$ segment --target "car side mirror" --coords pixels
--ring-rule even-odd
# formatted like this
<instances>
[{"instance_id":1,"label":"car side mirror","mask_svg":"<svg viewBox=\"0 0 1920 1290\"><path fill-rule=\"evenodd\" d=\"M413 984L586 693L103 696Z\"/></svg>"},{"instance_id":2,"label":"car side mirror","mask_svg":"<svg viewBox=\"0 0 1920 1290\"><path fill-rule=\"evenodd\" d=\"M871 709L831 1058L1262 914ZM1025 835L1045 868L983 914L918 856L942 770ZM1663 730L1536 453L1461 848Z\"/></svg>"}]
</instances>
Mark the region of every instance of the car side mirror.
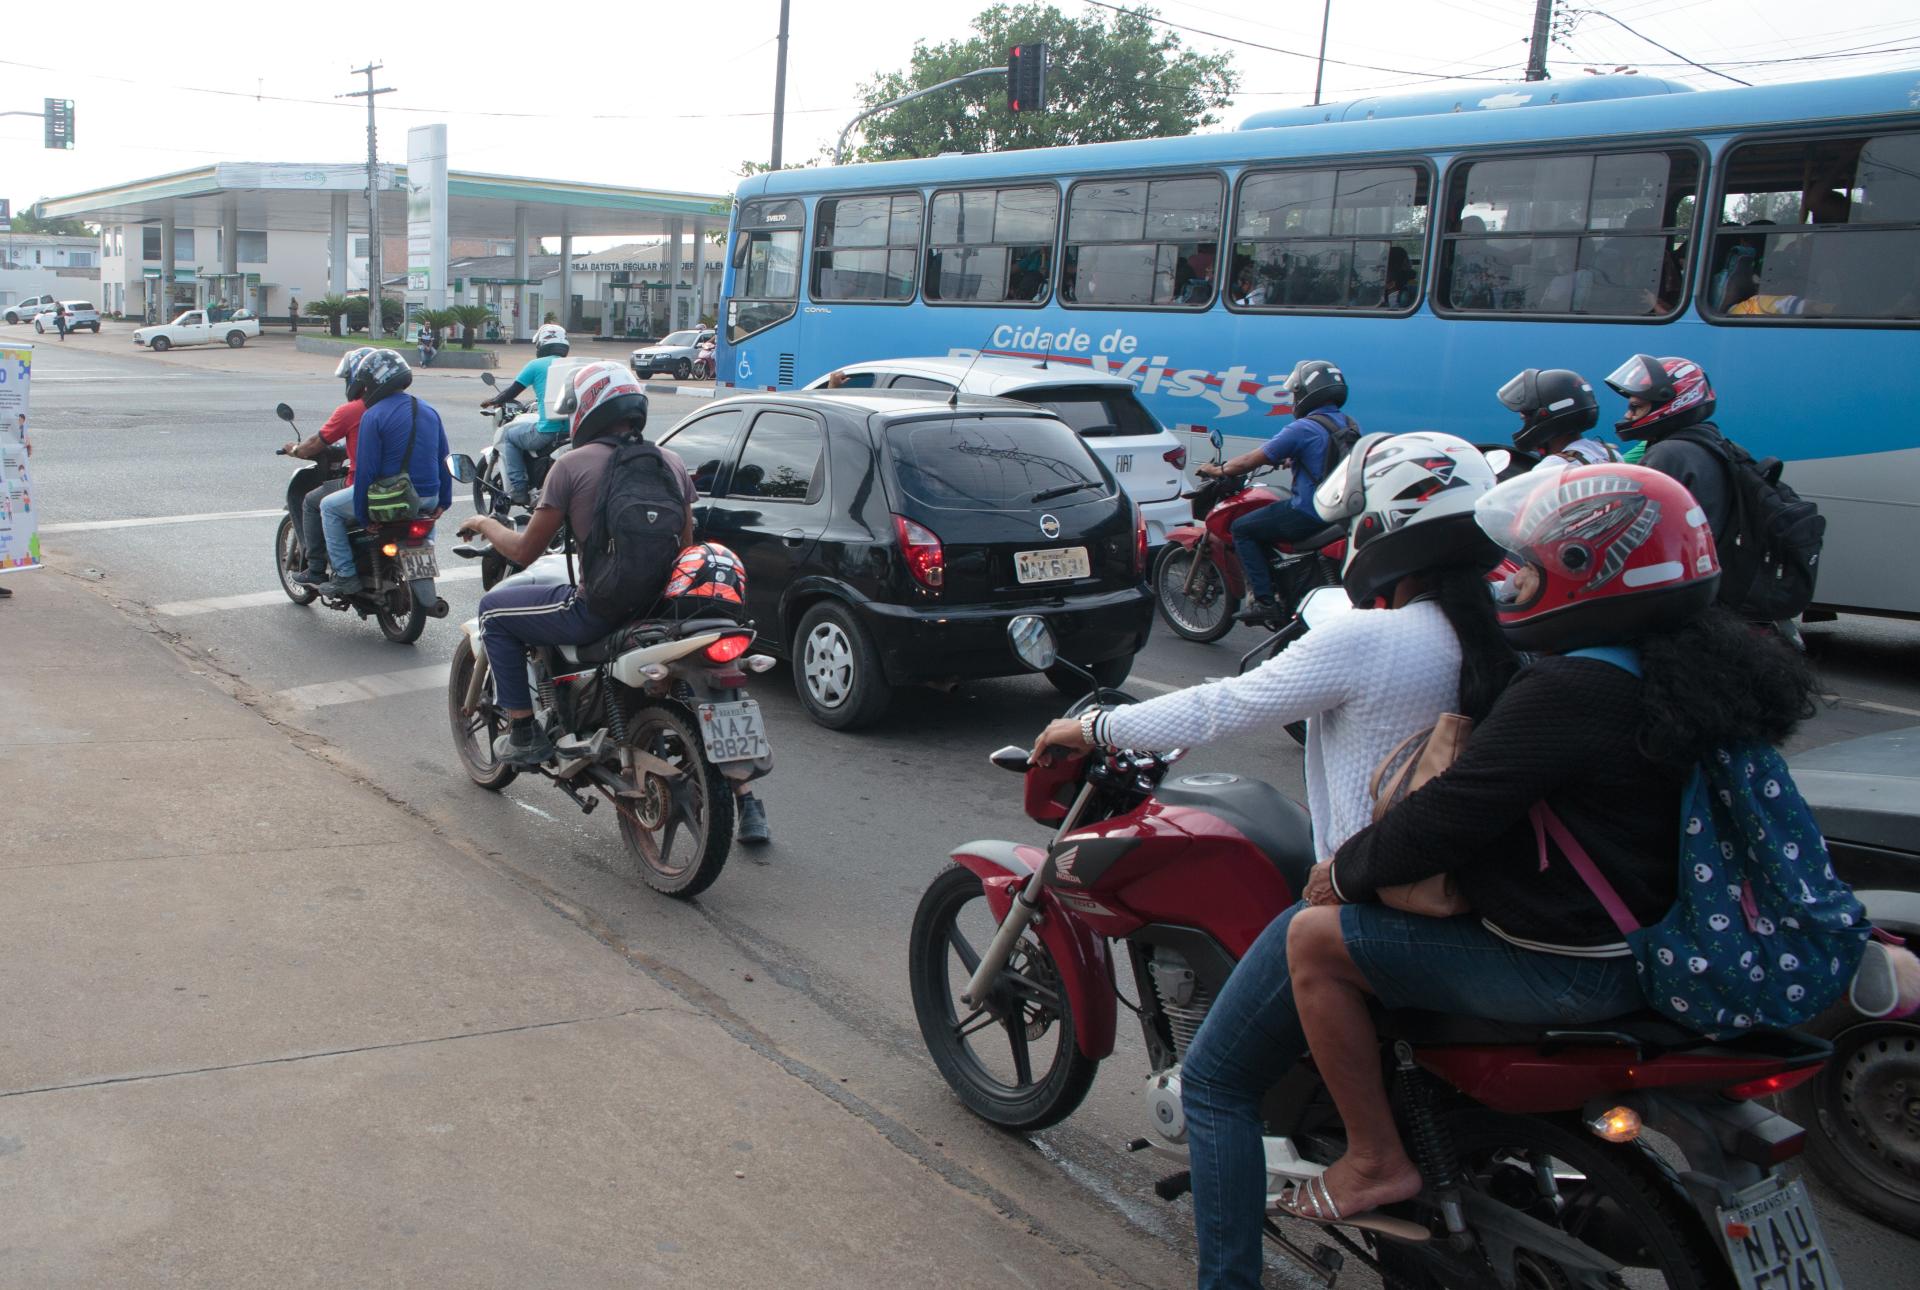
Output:
<instances>
[{"instance_id":1,"label":"car side mirror","mask_svg":"<svg viewBox=\"0 0 1920 1290\"><path fill-rule=\"evenodd\" d=\"M448 459L449 469L454 480L463 483L471 483L478 475L477 466L473 458L466 454L453 454Z\"/></svg>"},{"instance_id":2,"label":"car side mirror","mask_svg":"<svg viewBox=\"0 0 1920 1290\"><path fill-rule=\"evenodd\" d=\"M276 405L275 413L277 417L285 422L292 423L295 419L295 412L285 401Z\"/></svg>"},{"instance_id":3,"label":"car side mirror","mask_svg":"<svg viewBox=\"0 0 1920 1290\"><path fill-rule=\"evenodd\" d=\"M1034 671L1045 671L1057 662L1057 644L1051 629L1043 618L1033 615L1021 615L1013 619L1007 628L1012 650L1024 665Z\"/></svg>"},{"instance_id":4,"label":"car side mirror","mask_svg":"<svg viewBox=\"0 0 1920 1290\"><path fill-rule=\"evenodd\" d=\"M491 388L497 386L497 381L494 375L491 371L482 371L481 378L482 382Z\"/></svg>"}]
</instances>

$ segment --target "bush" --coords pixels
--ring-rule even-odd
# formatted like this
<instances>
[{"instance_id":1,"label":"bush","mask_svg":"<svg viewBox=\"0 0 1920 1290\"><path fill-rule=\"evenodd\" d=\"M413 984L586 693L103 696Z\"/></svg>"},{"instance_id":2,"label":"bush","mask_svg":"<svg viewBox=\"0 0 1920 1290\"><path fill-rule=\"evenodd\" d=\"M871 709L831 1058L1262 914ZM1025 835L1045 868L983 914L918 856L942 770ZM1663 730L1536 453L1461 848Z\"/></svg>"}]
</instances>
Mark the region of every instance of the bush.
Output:
<instances>
[{"instance_id":1,"label":"bush","mask_svg":"<svg viewBox=\"0 0 1920 1290\"><path fill-rule=\"evenodd\" d=\"M447 311L462 330L461 348L471 350L480 328L492 317L491 311L484 306L473 304L455 306Z\"/></svg>"},{"instance_id":2,"label":"bush","mask_svg":"<svg viewBox=\"0 0 1920 1290\"><path fill-rule=\"evenodd\" d=\"M336 337L343 336L342 320L348 316L350 305L348 297L330 295L322 298L308 301L303 311L310 316L325 319L329 325L329 333ZM364 310L362 316L364 326Z\"/></svg>"}]
</instances>

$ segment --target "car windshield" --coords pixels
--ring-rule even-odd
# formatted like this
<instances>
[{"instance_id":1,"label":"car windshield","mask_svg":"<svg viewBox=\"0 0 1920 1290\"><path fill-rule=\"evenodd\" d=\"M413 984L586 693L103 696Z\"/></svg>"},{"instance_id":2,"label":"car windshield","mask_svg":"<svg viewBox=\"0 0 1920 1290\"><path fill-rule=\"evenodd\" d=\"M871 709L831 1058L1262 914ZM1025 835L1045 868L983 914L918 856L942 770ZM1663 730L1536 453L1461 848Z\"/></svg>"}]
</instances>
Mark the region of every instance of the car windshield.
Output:
<instances>
[{"instance_id":1,"label":"car windshield","mask_svg":"<svg viewBox=\"0 0 1920 1290\"><path fill-rule=\"evenodd\" d=\"M1161 428L1130 389L1100 386L1052 387L1013 392L1009 397L1047 408L1078 433L1087 437L1143 436L1159 434Z\"/></svg>"},{"instance_id":2,"label":"car windshield","mask_svg":"<svg viewBox=\"0 0 1920 1290\"><path fill-rule=\"evenodd\" d=\"M1049 418L981 418L965 416L932 420L918 420L894 426L887 437L896 480L906 496L926 507L987 511L1029 506L1037 495L1089 484L1083 495L1089 499L1109 491L1098 464L1079 437L1061 423Z\"/></svg>"},{"instance_id":3,"label":"car windshield","mask_svg":"<svg viewBox=\"0 0 1920 1290\"><path fill-rule=\"evenodd\" d=\"M691 330L672 332L659 343L666 346L691 346L696 343L699 333Z\"/></svg>"}]
</instances>

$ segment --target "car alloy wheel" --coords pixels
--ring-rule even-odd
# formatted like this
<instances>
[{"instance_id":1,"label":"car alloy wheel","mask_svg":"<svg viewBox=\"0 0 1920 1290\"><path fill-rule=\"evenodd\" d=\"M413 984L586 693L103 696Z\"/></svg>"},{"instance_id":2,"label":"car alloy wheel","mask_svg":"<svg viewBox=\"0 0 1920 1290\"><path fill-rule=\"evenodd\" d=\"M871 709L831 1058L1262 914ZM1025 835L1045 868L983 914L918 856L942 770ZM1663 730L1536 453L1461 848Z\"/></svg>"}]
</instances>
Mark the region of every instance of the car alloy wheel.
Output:
<instances>
[{"instance_id":1,"label":"car alloy wheel","mask_svg":"<svg viewBox=\"0 0 1920 1290\"><path fill-rule=\"evenodd\" d=\"M802 666L809 692L823 708L834 709L846 703L852 690L854 666L852 645L838 623L824 621L817 624L806 640Z\"/></svg>"}]
</instances>

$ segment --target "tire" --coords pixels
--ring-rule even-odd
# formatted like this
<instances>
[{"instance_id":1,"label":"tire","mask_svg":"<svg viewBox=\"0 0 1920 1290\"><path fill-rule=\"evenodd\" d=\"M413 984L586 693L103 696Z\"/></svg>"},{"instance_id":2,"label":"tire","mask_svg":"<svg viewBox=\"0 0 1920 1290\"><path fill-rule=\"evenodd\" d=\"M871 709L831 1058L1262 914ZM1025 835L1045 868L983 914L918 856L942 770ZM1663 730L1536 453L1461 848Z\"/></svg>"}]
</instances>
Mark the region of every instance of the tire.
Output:
<instances>
[{"instance_id":1,"label":"tire","mask_svg":"<svg viewBox=\"0 0 1920 1290\"><path fill-rule=\"evenodd\" d=\"M428 618L428 607L416 603L410 592L403 588L397 594L403 597L406 608L402 613L391 608L395 593L389 593L387 603L374 614L381 630L387 640L397 644L413 644L421 636Z\"/></svg>"},{"instance_id":2,"label":"tire","mask_svg":"<svg viewBox=\"0 0 1920 1290\"><path fill-rule=\"evenodd\" d=\"M1052 990L1056 1005L1011 982L997 983L985 1007L962 1017L958 997L979 956L961 921L969 903L982 902L971 920L977 937L992 934L980 877L955 864L937 876L919 901L909 937L910 987L924 1042L944 1078L970 1110L997 1126L1017 1132L1035 1132L1064 1120L1082 1103L1097 1073L1099 1061L1086 1057L1077 1046L1071 1009L1050 954L1033 934L1024 935L1008 965L1011 971ZM1011 1080L1000 1079L960 1030L984 1015L1005 1035L1007 1064L1013 1067ZM1032 1068L1034 1040L1046 1040L1051 1030L1052 1061L1037 1078Z\"/></svg>"},{"instance_id":3,"label":"tire","mask_svg":"<svg viewBox=\"0 0 1920 1290\"><path fill-rule=\"evenodd\" d=\"M235 349L243 347L247 338L244 332L236 330L226 334L225 341L228 346Z\"/></svg>"},{"instance_id":4,"label":"tire","mask_svg":"<svg viewBox=\"0 0 1920 1290\"><path fill-rule=\"evenodd\" d=\"M804 614L795 636L792 653L795 689L810 718L828 729L847 730L869 725L884 713L891 700L891 691L868 635L845 606L832 600L818 602Z\"/></svg>"},{"instance_id":5,"label":"tire","mask_svg":"<svg viewBox=\"0 0 1920 1290\"><path fill-rule=\"evenodd\" d=\"M677 381L684 381L690 379L692 372L692 366L688 359L683 359L676 360L673 366L672 375Z\"/></svg>"},{"instance_id":6,"label":"tire","mask_svg":"<svg viewBox=\"0 0 1920 1290\"><path fill-rule=\"evenodd\" d=\"M294 604L303 606L311 604L317 597L317 591L294 582L291 574L306 567L304 552L293 514L286 514L277 529L275 543L277 572L283 590Z\"/></svg>"},{"instance_id":7,"label":"tire","mask_svg":"<svg viewBox=\"0 0 1920 1290\"><path fill-rule=\"evenodd\" d=\"M1639 1144L1607 1145L1571 1119L1506 1115L1474 1106L1442 1114L1463 1168L1463 1184L1580 1239L1584 1231L1606 1240L1593 1246L1626 1266L1652 1269L1670 1290L1730 1290L1733 1284L1723 1253L1711 1242L1711 1234L1664 1167ZM1388 1290L1475 1290L1500 1283L1488 1267L1470 1281L1454 1281L1437 1274L1416 1246L1381 1240L1376 1246ZM1518 1253L1521 1286L1556 1286L1573 1283L1561 1267L1524 1248ZM1564 1203L1556 1214L1541 1200L1524 1207L1514 1201L1537 1196L1526 1161L1552 1162Z\"/></svg>"},{"instance_id":8,"label":"tire","mask_svg":"<svg viewBox=\"0 0 1920 1290\"><path fill-rule=\"evenodd\" d=\"M155 352L165 352L171 348L171 342L166 336L156 336L149 344L150 349Z\"/></svg>"},{"instance_id":9,"label":"tire","mask_svg":"<svg viewBox=\"0 0 1920 1290\"><path fill-rule=\"evenodd\" d=\"M1817 1175L1854 1208L1906 1233L1920 1228L1920 1124L1914 1099L1920 1090L1920 1019L1866 1021L1843 1001L1803 1029L1834 1044L1833 1056L1817 1076L1782 1096L1782 1112L1807 1130L1806 1159Z\"/></svg>"},{"instance_id":10,"label":"tire","mask_svg":"<svg viewBox=\"0 0 1920 1290\"><path fill-rule=\"evenodd\" d=\"M1135 655L1126 656L1086 666L1085 671L1091 673L1100 687L1118 690L1130 675ZM1078 699L1089 693L1086 677L1071 669L1057 665L1045 672L1046 677L1059 693L1071 699Z\"/></svg>"},{"instance_id":11,"label":"tire","mask_svg":"<svg viewBox=\"0 0 1920 1290\"><path fill-rule=\"evenodd\" d=\"M20 320L18 313L9 312L5 316L5 322L10 325L17 325Z\"/></svg>"},{"instance_id":12,"label":"tire","mask_svg":"<svg viewBox=\"0 0 1920 1290\"><path fill-rule=\"evenodd\" d=\"M470 779L481 788L496 792L502 790L518 776L518 768L494 760L493 739L505 730L506 721L493 710L493 687L490 675L485 685L481 705L470 720L463 715L465 692L478 661L470 639L463 631L452 658L449 670L448 709L451 730L459 760Z\"/></svg>"},{"instance_id":13,"label":"tire","mask_svg":"<svg viewBox=\"0 0 1920 1290\"><path fill-rule=\"evenodd\" d=\"M640 707L628 719L628 743L684 770L687 783L679 799L659 776L643 775L644 799L616 803L621 834L642 880L656 891L685 900L707 889L721 874L733 839L734 807L730 782L705 756L702 742L680 708L654 704Z\"/></svg>"},{"instance_id":14,"label":"tire","mask_svg":"<svg viewBox=\"0 0 1920 1290\"><path fill-rule=\"evenodd\" d=\"M1224 577L1212 559L1176 543L1167 543L1152 565L1152 585L1161 617L1175 633L1186 639L1207 643L1218 641L1234 627L1237 601L1227 590ZM1185 593L1185 583L1190 566L1197 557L1205 562L1194 597Z\"/></svg>"}]
</instances>

